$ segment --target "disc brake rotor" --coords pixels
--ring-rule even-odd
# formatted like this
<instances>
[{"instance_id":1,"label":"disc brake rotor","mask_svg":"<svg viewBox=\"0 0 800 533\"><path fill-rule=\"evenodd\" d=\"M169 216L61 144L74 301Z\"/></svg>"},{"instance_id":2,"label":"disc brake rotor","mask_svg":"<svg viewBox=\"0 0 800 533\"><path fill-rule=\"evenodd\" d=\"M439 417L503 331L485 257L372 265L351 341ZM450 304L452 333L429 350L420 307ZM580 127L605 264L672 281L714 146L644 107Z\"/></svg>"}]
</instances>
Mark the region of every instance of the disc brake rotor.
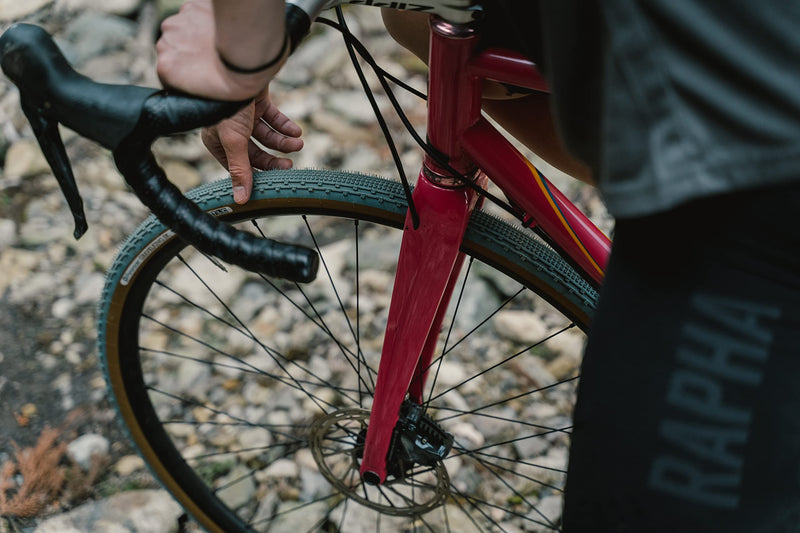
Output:
<instances>
[{"instance_id":1,"label":"disc brake rotor","mask_svg":"<svg viewBox=\"0 0 800 533\"><path fill-rule=\"evenodd\" d=\"M441 505L449 494L449 476L441 460L431 465L415 465L398 476L390 474L382 485L375 486L364 483L359 472L360 460L363 453L363 444L370 411L354 408L337 411L320 418L312 425L310 435L310 448L321 474L345 496L381 513L398 516L413 516L425 513Z\"/></svg>"}]
</instances>

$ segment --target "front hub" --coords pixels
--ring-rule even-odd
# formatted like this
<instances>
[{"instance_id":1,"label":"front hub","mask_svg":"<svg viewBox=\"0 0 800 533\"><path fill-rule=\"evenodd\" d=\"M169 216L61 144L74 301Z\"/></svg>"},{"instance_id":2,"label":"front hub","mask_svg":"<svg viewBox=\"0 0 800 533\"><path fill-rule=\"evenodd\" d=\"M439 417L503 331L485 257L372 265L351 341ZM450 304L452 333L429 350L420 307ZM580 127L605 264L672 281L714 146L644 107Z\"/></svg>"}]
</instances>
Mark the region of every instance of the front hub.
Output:
<instances>
[{"instance_id":1,"label":"front hub","mask_svg":"<svg viewBox=\"0 0 800 533\"><path fill-rule=\"evenodd\" d=\"M312 453L322 475L345 496L381 513L398 516L411 516L423 514L443 504L449 493L449 477L442 461L452 445L452 436L446 433L414 404L409 407L406 402L401 410L400 420L395 428L387 462L388 476L380 486L362 478L359 472L370 411L356 408L345 409L331 413L317 420L312 426L309 442Z\"/></svg>"}]
</instances>

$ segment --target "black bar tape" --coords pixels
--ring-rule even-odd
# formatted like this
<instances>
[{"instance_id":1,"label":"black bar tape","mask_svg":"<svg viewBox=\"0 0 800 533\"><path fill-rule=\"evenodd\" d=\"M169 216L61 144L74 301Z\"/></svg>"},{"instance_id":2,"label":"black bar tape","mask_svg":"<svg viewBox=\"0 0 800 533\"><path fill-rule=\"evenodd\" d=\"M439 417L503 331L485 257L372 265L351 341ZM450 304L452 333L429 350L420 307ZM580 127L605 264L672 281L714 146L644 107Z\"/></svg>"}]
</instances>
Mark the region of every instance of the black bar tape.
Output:
<instances>
[{"instance_id":1,"label":"black bar tape","mask_svg":"<svg viewBox=\"0 0 800 533\"><path fill-rule=\"evenodd\" d=\"M297 282L308 282L315 279L319 260L315 251L307 248L260 238L233 228L202 211L198 206L188 199L169 181L147 148L127 145L125 149L114 153L117 165L140 200L166 225L175 231L177 235L203 252L249 270Z\"/></svg>"}]
</instances>

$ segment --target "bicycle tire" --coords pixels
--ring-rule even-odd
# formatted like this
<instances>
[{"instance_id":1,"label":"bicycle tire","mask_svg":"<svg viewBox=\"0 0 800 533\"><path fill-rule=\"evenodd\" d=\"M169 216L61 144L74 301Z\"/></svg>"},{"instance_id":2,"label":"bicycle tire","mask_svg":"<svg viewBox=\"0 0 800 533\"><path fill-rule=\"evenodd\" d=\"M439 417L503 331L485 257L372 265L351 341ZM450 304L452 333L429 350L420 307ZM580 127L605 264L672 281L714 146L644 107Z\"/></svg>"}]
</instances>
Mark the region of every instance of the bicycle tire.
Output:
<instances>
[{"instance_id":1,"label":"bicycle tire","mask_svg":"<svg viewBox=\"0 0 800 533\"><path fill-rule=\"evenodd\" d=\"M108 274L99 309L99 348L110 395L127 432L156 477L203 527L210 531L281 531L299 528L282 511L299 509L306 530L348 531L352 520L376 520L381 532L422 527L429 531L504 530L504 524L522 522L547 529L559 529L559 517L538 508L546 499L551 509L558 503L564 476L564 462L575 376L553 383L536 383L545 359L553 354L539 345L520 351L520 340L461 340L443 348L447 376L427 380L449 399L430 402L435 419L456 434L456 445L440 467L409 471L389 496L374 495L353 476L326 497L318 495L324 476L341 466L319 463L329 446L344 446L330 461L355 461L355 430L365 425L371 372L367 370L378 352L383 295L367 301L365 290L377 290L388 278L375 258L403 222L407 204L400 184L373 176L326 170L281 170L256 174L251 202L243 206L234 204L228 179L202 186L188 194L201 208L230 223L277 217L259 230L294 242L314 227L313 243L323 252L319 280L334 271L330 251L338 247L351 250L363 241L371 248L354 263L367 269L355 279L363 286L354 301L338 295L339 303L323 303L320 293L330 290L322 280L306 288L265 279L195 253L152 216L124 242ZM598 293L559 256L529 232L481 212L473 214L461 249L478 261L511 277L511 282L488 278L484 266L468 269L462 280L505 291L497 301L503 309L490 317L497 320L511 307L526 309L545 300L566 317L563 328L569 333L588 326ZM508 367L486 368L468 354L485 350L479 359L502 360L494 345L518 352ZM425 490L432 475L436 478L436 511L408 501ZM303 410L351 413L320 430L318 417ZM457 309L448 335L471 330L459 321L482 321ZM453 384L456 368L474 370L479 377ZM206 286L224 276L236 279L210 296ZM523 450L534 438L541 444L530 457ZM485 395L489 406L461 408ZM517 282L524 284L513 299L506 285ZM543 418L523 422L533 405ZM206 282L195 282L199 270L213 271ZM353 242L339 236L345 228L357 237ZM294 324L294 316L311 320L304 328ZM303 215L299 226L288 222L293 214ZM333 338L328 345L316 340L321 333ZM290 434L301 421L313 426ZM485 391L503 389L500 401ZM375 310L374 325L361 320ZM311 435L330 443L311 445ZM499 500L485 491L504 492ZM285 477L276 480L277 464ZM547 306L547 321L556 314ZM542 471L546 481L532 479ZM341 314L343 326L332 322ZM506 439L487 444L487 438ZM494 433L502 425L507 433Z\"/></svg>"}]
</instances>

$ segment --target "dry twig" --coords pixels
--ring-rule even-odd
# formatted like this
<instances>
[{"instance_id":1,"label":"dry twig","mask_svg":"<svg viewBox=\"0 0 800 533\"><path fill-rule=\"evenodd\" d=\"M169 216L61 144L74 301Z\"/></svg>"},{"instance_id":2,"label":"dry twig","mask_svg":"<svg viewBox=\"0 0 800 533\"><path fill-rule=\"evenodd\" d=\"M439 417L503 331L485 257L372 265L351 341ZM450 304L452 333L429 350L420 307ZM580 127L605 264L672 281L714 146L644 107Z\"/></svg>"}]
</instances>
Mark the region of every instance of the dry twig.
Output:
<instances>
[{"instance_id":1,"label":"dry twig","mask_svg":"<svg viewBox=\"0 0 800 533\"><path fill-rule=\"evenodd\" d=\"M12 443L15 449L15 461L6 461L0 468L0 515L11 515L21 517L35 516L57 497L64 483L66 470L60 464L66 449L66 443L56 443L59 433L56 429L44 428L34 448L21 449L16 443ZM20 483L16 479L17 473L21 478Z\"/></svg>"}]
</instances>

